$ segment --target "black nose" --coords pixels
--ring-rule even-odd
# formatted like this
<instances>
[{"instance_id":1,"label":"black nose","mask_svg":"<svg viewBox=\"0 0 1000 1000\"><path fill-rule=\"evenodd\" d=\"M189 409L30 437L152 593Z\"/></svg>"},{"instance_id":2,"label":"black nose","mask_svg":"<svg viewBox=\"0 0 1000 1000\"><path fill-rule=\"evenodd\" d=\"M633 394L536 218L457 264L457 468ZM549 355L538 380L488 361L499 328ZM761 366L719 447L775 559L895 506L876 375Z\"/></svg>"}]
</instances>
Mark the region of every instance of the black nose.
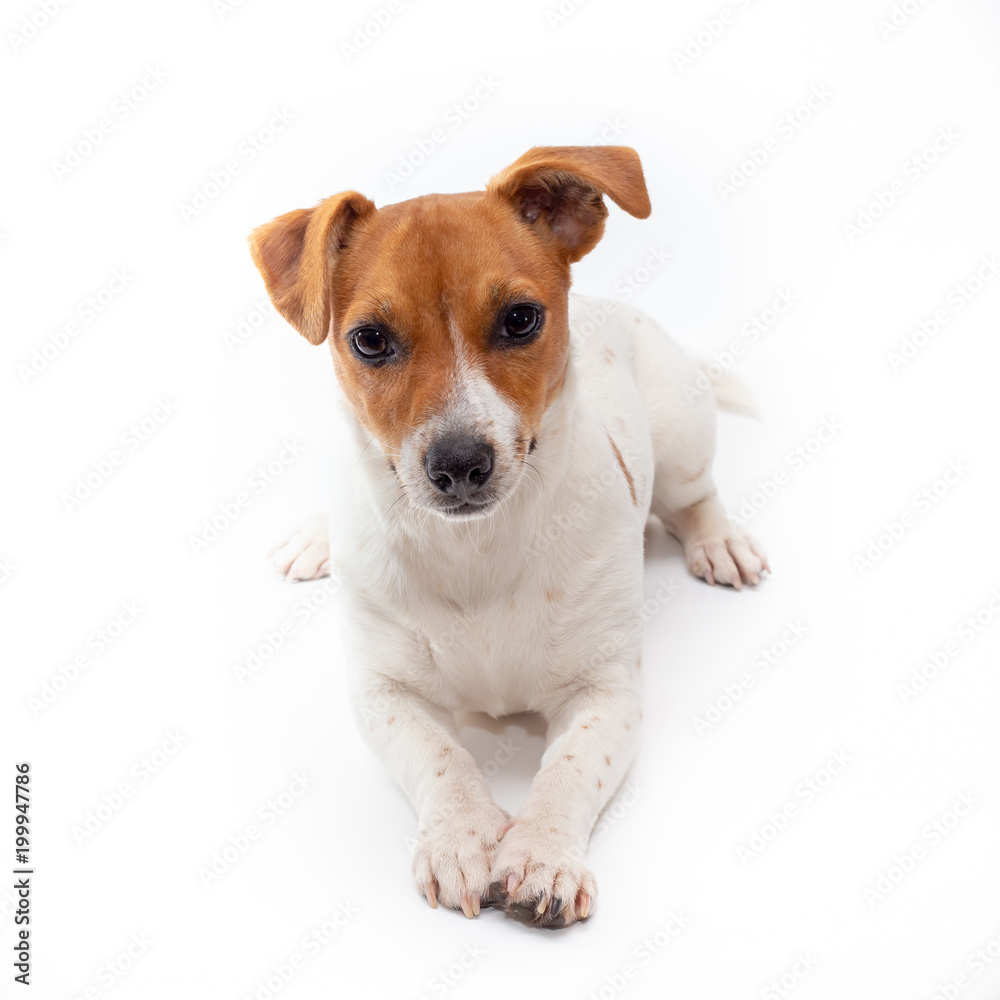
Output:
<instances>
[{"instance_id":1,"label":"black nose","mask_svg":"<svg viewBox=\"0 0 1000 1000\"><path fill-rule=\"evenodd\" d=\"M437 489L448 496L465 497L477 491L488 481L493 468L494 450L487 442L467 437L448 437L435 442L428 451L425 458L426 474Z\"/></svg>"}]
</instances>

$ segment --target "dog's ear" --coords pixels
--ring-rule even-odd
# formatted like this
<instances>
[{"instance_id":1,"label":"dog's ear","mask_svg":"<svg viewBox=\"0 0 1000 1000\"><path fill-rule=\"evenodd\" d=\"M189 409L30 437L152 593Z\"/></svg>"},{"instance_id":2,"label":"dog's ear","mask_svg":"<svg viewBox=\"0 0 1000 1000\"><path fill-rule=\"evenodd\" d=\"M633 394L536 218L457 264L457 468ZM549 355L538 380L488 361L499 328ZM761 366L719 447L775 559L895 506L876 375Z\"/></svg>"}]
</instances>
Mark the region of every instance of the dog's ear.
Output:
<instances>
[{"instance_id":1,"label":"dog's ear","mask_svg":"<svg viewBox=\"0 0 1000 1000\"><path fill-rule=\"evenodd\" d=\"M544 240L556 244L569 262L577 261L594 247L602 235L607 211L602 195L607 194L621 209L638 218L648 218L651 208L638 153L628 146L592 146L588 147L534 147L491 180L486 190L510 203L524 221Z\"/></svg>"},{"instance_id":2,"label":"dog's ear","mask_svg":"<svg viewBox=\"0 0 1000 1000\"><path fill-rule=\"evenodd\" d=\"M326 339L330 322L332 277L338 258L346 250L357 222L375 212L375 204L357 192L349 191L325 199L313 208L289 212L254 230L249 237L251 255L264 280L270 298L279 313L311 343L318 346Z\"/></svg>"}]
</instances>

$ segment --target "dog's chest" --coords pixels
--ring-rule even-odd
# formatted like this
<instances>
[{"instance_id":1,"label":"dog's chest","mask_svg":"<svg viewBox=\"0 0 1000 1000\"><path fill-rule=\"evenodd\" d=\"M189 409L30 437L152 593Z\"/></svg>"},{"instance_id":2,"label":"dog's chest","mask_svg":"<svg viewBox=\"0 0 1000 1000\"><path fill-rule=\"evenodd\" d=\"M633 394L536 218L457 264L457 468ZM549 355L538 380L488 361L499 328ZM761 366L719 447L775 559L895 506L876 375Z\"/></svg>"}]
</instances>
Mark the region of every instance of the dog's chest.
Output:
<instances>
[{"instance_id":1,"label":"dog's chest","mask_svg":"<svg viewBox=\"0 0 1000 1000\"><path fill-rule=\"evenodd\" d=\"M483 711L497 716L532 709L585 673L599 673L606 660L634 660L642 641L641 629L622 627L634 620L642 599L643 533L652 491L653 461L649 429L630 370L630 331L601 330L579 346L577 404L570 417L547 416L530 462L533 473L490 520L453 527L434 517L397 513L397 521L382 514L397 501L391 494L365 507L349 506L340 548L351 550L351 584L392 628L382 668L436 704L452 709Z\"/></svg>"},{"instance_id":2,"label":"dog's chest","mask_svg":"<svg viewBox=\"0 0 1000 1000\"><path fill-rule=\"evenodd\" d=\"M440 705L500 715L537 708L541 698L592 665L595 653L642 599L642 521L629 499L627 484L620 480L585 506L565 497L540 517L489 538L487 529L472 547L403 555L396 569L403 584L394 596L394 617L405 622L422 649L409 669L409 681Z\"/></svg>"},{"instance_id":3,"label":"dog's chest","mask_svg":"<svg viewBox=\"0 0 1000 1000\"><path fill-rule=\"evenodd\" d=\"M451 708L484 711L497 716L530 708L535 692L551 686L545 682L560 659L568 615L527 588L520 592L495 590L481 599L439 599L429 595L409 609L414 615L413 627L426 652L420 669L420 682Z\"/></svg>"}]
</instances>

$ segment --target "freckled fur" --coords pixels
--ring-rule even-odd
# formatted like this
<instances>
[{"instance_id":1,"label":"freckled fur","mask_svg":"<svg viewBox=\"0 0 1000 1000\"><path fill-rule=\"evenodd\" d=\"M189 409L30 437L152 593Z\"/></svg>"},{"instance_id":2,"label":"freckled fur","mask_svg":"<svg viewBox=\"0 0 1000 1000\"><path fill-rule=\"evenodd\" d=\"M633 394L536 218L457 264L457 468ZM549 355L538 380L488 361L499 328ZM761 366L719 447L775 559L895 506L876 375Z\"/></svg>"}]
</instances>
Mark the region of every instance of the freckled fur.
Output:
<instances>
[{"instance_id":1,"label":"freckled fur","mask_svg":"<svg viewBox=\"0 0 1000 1000\"><path fill-rule=\"evenodd\" d=\"M638 501L632 476L618 448L610 434L608 434L608 439L619 466L627 482L633 505L638 505Z\"/></svg>"},{"instance_id":2,"label":"freckled fur","mask_svg":"<svg viewBox=\"0 0 1000 1000\"><path fill-rule=\"evenodd\" d=\"M641 633L634 628L622 641L608 641L643 604L643 527L652 511L684 542L689 564L698 575L737 585L761 572L761 560L728 524L711 482L716 403L711 393L686 394L699 369L652 320L621 303L602 326L586 322L602 304L569 293L569 267L598 243L608 214L602 195L639 218L651 210L637 155L623 146L532 149L491 181L484 193L427 196L377 209L353 191L281 217L252 234L253 255L281 314L314 344L328 340L343 401L345 451L326 533L316 526L294 537L275 557L287 571L305 551L316 573L336 559L344 585L343 630L350 669L350 693L360 732L410 797L419 815L413 877L428 900L475 915L497 885L506 906L531 907L537 921L568 923L591 914L598 890L585 859L590 830L624 776L639 737ZM549 730L542 764L518 817L510 817L493 802L483 776L459 741L454 714L462 709L501 715L527 710L543 714ZM421 452L442 426L472 425L494 443L503 490L497 509L481 520L448 521L420 472ZM503 301L519 298L542 303L546 322L537 340L512 350L498 349L490 336ZM395 332L407 363L374 370L354 358L347 336L353 325L376 321ZM552 899L562 901L559 914L546 912Z\"/></svg>"}]
</instances>

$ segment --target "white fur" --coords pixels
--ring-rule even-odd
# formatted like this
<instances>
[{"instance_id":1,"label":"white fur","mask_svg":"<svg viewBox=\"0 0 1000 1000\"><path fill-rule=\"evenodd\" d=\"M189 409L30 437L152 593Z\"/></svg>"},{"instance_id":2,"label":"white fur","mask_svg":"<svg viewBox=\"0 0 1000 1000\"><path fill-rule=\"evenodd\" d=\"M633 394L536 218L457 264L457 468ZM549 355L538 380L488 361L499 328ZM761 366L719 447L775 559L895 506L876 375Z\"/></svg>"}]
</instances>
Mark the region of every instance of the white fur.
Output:
<instances>
[{"instance_id":1,"label":"white fur","mask_svg":"<svg viewBox=\"0 0 1000 1000\"><path fill-rule=\"evenodd\" d=\"M505 496L516 488L525 470L518 460L518 415L510 403L503 398L485 375L465 357L459 332L452 326L452 341L455 346L450 394L444 409L408 434L403 441L397 465L397 475L407 491L408 498L417 506L433 510L445 499L431 483L424 471L424 455L434 440L450 431L467 434L475 438L488 439L495 449L494 466L486 492L498 497Z\"/></svg>"},{"instance_id":2,"label":"white fur","mask_svg":"<svg viewBox=\"0 0 1000 1000\"><path fill-rule=\"evenodd\" d=\"M651 319L621 304L608 314L607 304L573 295L570 299L571 359L564 391L546 413L525 476L488 519L452 522L409 501L379 450L348 413L355 453L341 460L344 471L329 522L330 550L345 584L344 632L351 672L351 695L360 731L414 803L420 824L413 871L422 892L472 916L487 898L529 908L541 921L570 922L591 912L597 889L586 863L586 844L598 815L620 783L637 744L641 715L641 629L621 630L622 622L634 620L642 601L644 527L651 509L684 543L692 570L713 582L755 582L766 564L760 550L730 525L715 495L711 477L716 403L712 392L691 392L700 369ZM483 777L458 740L452 714L471 709L497 716L527 710L542 713L549 726L546 752L527 799L512 824L492 801ZM608 438L613 439L634 482L635 500ZM553 899L561 900L561 912L552 917Z\"/></svg>"}]
</instances>

